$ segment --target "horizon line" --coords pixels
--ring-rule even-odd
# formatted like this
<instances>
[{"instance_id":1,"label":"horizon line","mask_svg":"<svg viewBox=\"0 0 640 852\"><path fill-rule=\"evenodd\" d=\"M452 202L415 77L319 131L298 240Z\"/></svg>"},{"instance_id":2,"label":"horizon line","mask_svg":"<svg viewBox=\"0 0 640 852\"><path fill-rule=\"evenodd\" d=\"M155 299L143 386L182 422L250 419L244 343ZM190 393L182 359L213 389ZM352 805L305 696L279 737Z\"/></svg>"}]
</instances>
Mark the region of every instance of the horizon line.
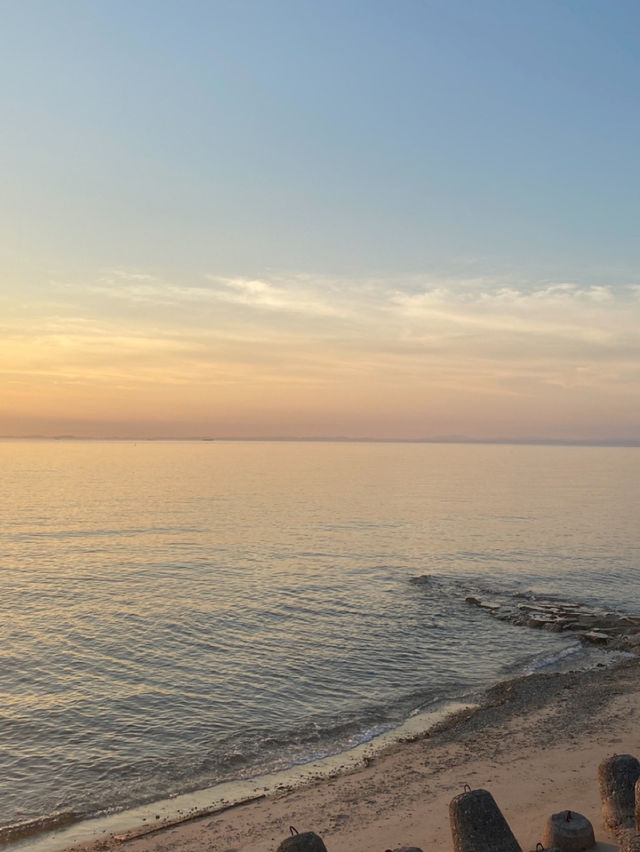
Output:
<instances>
[{"instance_id":1,"label":"horizon line","mask_svg":"<svg viewBox=\"0 0 640 852\"><path fill-rule=\"evenodd\" d=\"M640 438L607 439L603 438L573 439L529 437L497 437L481 438L466 436L440 436L413 438L392 437L302 436L205 436L130 436L126 435L114 436L81 436L70 434L50 435L33 434L29 435L0 435L0 441L78 441L97 442L102 441L125 442L211 442L330 443L396 443L512 445L548 446L573 446L640 447Z\"/></svg>"}]
</instances>

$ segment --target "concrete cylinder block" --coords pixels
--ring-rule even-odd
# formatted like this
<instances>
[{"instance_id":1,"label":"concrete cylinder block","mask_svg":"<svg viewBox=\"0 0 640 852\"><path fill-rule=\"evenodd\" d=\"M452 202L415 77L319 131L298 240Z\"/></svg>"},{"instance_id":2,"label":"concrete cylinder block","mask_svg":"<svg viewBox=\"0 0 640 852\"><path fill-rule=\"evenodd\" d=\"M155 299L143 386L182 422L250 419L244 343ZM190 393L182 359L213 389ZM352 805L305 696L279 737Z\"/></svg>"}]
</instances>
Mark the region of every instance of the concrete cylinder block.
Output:
<instances>
[{"instance_id":1,"label":"concrete cylinder block","mask_svg":"<svg viewBox=\"0 0 640 852\"><path fill-rule=\"evenodd\" d=\"M564 852L583 852L596 844L592 824L586 817L574 811L566 810L552 815L547 822L542 842L545 847L557 847Z\"/></svg>"}]
</instances>

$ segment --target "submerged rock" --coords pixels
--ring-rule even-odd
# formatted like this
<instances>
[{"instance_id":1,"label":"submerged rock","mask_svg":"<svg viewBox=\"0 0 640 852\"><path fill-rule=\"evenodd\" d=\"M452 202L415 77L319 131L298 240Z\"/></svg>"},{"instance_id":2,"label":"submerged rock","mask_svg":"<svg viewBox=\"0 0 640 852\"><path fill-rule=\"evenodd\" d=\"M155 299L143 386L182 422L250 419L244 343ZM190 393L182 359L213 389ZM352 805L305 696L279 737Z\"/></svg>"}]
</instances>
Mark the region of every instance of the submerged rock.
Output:
<instances>
[{"instance_id":1,"label":"submerged rock","mask_svg":"<svg viewBox=\"0 0 640 852\"><path fill-rule=\"evenodd\" d=\"M409 583L416 585L432 585L432 579L431 575L425 575L421 575L410 578Z\"/></svg>"}]
</instances>

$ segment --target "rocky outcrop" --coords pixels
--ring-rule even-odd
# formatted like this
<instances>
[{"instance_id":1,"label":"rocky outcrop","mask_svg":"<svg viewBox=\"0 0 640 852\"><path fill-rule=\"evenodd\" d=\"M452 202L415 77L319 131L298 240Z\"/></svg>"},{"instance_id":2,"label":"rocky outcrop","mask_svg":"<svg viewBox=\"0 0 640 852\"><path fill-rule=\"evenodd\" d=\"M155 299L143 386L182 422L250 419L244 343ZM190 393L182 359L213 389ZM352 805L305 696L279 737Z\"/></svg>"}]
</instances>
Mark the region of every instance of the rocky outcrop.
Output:
<instances>
[{"instance_id":1,"label":"rocky outcrop","mask_svg":"<svg viewBox=\"0 0 640 852\"><path fill-rule=\"evenodd\" d=\"M440 592L453 596L459 595L468 605L479 608L496 619L520 626L554 632L565 632L574 634L586 644L600 644L612 649L628 651L640 654L640 618L575 602L564 601L551 597L540 596L530 592L518 592L512 593L489 590L471 589L456 581L429 575L412 578L410 582L436 593Z\"/></svg>"}]
</instances>

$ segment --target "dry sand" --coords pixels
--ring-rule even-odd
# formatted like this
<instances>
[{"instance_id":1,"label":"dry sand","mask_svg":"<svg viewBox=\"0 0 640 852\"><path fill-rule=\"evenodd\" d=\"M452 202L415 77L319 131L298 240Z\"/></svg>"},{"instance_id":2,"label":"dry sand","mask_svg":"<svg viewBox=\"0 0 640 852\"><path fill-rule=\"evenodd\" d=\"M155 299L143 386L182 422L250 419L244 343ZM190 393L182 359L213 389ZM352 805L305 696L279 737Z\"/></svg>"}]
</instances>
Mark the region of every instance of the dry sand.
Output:
<instances>
[{"instance_id":1,"label":"dry sand","mask_svg":"<svg viewBox=\"0 0 640 852\"><path fill-rule=\"evenodd\" d=\"M634 659L614 669L599 668L589 672L534 676L500 685L490 692L487 704L474 712L468 711L423 738L394 745L371 762L345 774L313 782L301 788L285 789L265 799L123 843L111 838L83 848L92 852L115 849L132 852L271 852L288 833L291 824L300 831L313 830L322 836L329 852L382 852L405 844L428 850L452 850L447 807L452 797L463 791L463 784L491 791L524 851L532 849L541 838L548 815L567 808L586 815L593 823L600 852L618 847L602 826L597 770L602 759L617 752L640 755L640 660Z\"/></svg>"}]
</instances>

